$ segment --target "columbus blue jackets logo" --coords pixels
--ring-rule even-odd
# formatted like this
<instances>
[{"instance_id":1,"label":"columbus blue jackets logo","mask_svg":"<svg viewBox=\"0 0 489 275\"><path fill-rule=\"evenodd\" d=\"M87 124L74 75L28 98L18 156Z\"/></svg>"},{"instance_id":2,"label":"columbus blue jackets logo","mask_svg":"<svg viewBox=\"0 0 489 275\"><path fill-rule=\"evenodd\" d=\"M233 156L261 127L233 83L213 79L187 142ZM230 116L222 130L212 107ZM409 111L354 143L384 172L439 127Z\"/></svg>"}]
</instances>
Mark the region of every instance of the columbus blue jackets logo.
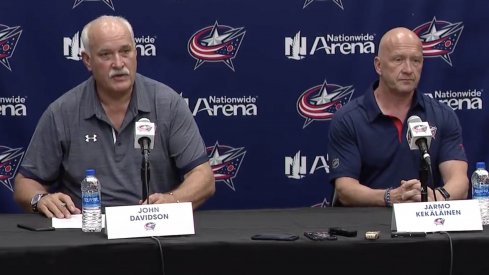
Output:
<instances>
[{"instance_id":1,"label":"columbus blue jackets logo","mask_svg":"<svg viewBox=\"0 0 489 275\"><path fill-rule=\"evenodd\" d=\"M144 224L144 229L147 231L152 230L150 231L154 231L155 227L156 227L156 223L152 222L147 222L149 223Z\"/></svg>"},{"instance_id":2,"label":"columbus blue jackets logo","mask_svg":"<svg viewBox=\"0 0 489 275\"><path fill-rule=\"evenodd\" d=\"M14 149L4 146L0 146L0 183L1 183L10 190L13 191L12 184L13 181L21 162L24 152L19 148Z\"/></svg>"},{"instance_id":3,"label":"columbus blue jackets logo","mask_svg":"<svg viewBox=\"0 0 489 275\"><path fill-rule=\"evenodd\" d=\"M8 60L12 57L13 53L21 35L22 31L19 26L14 27L10 27L0 24L0 63L9 70L12 71Z\"/></svg>"},{"instance_id":4,"label":"columbus blue jackets logo","mask_svg":"<svg viewBox=\"0 0 489 275\"><path fill-rule=\"evenodd\" d=\"M343 5L342 0L305 0L304 4L303 5L303 9L304 9L313 2L318 1L318 2L321 1L332 1L334 3L343 10L344 10L344 9Z\"/></svg>"},{"instance_id":5,"label":"columbus blue jackets logo","mask_svg":"<svg viewBox=\"0 0 489 275\"><path fill-rule=\"evenodd\" d=\"M115 10L114 6L112 2L112 0L75 0L75 1L72 8L73 9L75 8L83 2L103 2L113 10Z\"/></svg>"},{"instance_id":6,"label":"columbus blue jackets logo","mask_svg":"<svg viewBox=\"0 0 489 275\"><path fill-rule=\"evenodd\" d=\"M423 55L427 58L440 58L451 66L452 66L452 62L450 56L454 51L464 27L461 22L456 23L452 23L445 21L436 20L435 16L431 22L427 22L415 28L413 31L421 38L423 47Z\"/></svg>"},{"instance_id":7,"label":"columbus blue jackets logo","mask_svg":"<svg viewBox=\"0 0 489 275\"><path fill-rule=\"evenodd\" d=\"M439 225L444 225L445 221L445 219L443 218L437 218L434 220L434 224L438 226Z\"/></svg>"},{"instance_id":8,"label":"columbus blue jackets logo","mask_svg":"<svg viewBox=\"0 0 489 275\"><path fill-rule=\"evenodd\" d=\"M300 96L297 102L297 110L300 115L305 118L303 129L316 120L324 121L325 120L331 120L335 112L350 101L354 90L351 85L343 87L335 84L328 84L325 80L322 85L318 85L308 89Z\"/></svg>"},{"instance_id":9,"label":"columbus blue jackets logo","mask_svg":"<svg viewBox=\"0 0 489 275\"><path fill-rule=\"evenodd\" d=\"M230 188L235 191L233 180L237 175L242 162L246 153L243 147L239 148L235 148L228 146L220 145L217 141L214 146L207 147L207 151L209 158L209 162L212 168L214 175L215 180L218 182L223 182Z\"/></svg>"},{"instance_id":10,"label":"columbus blue jackets logo","mask_svg":"<svg viewBox=\"0 0 489 275\"><path fill-rule=\"evenodd\" d=\"M237 28L233 28L229 26L221 25L216 21L213 26L208 26L196 32L190 39L188 43L188 52L197 61L195 65L194 70L201 66L204 62L221 62L225 64L233 71L235 71L232 60L236 57L244 36L245 34L243 27Z\"/></svg>"}]
</instances>

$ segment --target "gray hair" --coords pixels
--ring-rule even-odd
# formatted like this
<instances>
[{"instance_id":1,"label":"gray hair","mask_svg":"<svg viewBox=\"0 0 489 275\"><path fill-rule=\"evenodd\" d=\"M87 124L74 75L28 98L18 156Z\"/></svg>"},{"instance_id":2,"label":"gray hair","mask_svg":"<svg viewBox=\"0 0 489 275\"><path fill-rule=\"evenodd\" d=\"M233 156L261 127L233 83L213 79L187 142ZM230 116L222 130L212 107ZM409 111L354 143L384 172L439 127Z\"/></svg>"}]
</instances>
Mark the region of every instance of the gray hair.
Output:
<instances>
[{"instance_id":1,"label":"gray hair","mask_svg":"<svg viewBox=\"0 0 489 275\"><path fill-rule=\"evenodd\" d=\"M121 16L102 15L86 24L83 29L81 35L82 44L85 52L90 53L89 42L89 35L90 29L93 23L99 21L110 20L117 21L125 25L129 31L133 42L133 44L135 44L134 35L134 33L131 25L128 20Z\"/></svg>"}]
</instances>

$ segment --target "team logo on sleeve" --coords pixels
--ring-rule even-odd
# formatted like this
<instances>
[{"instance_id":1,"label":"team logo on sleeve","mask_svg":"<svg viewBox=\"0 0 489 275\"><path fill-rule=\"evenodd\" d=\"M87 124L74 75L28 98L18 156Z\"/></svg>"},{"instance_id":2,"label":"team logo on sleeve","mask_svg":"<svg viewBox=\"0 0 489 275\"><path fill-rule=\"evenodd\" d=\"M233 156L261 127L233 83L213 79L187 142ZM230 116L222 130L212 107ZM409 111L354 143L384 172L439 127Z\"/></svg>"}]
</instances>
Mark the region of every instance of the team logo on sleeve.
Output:
<instances>
[{"instance_id":1,"label":"team logo on sleeve","mask_svg":"<svg viewBox=\"0 0 489 275\"><path fill-rule=\"evenodd\" d=\"M102 1L103 2L113 10L115 11L114 4L113 6L112 0L75 0L75 1L72 8L73 9L75 8L83 2L98 2Z\"/></svg>"},{"instance_id":2,"label":"team logo on sleeve","mask_svg":"<svg viewBox=\"0 0 489 275\"><path fill-rule=\"evenodd\" d=\"M0 24L0 63L9 70L12 71L8 60L12 57L13 53L21 35L22 31L19 26L10 27Z\"/></svg>"},{"instance_id":3,"label":"team logo on sleeve","mask_svg":"<svg viewBox=\"0 0 489 275\"><path fill-rule=\"evenodd\" d=\"M438 21L435 16L432 21L424 23L413 30L420 38L422 40L423 52L424 57L429 58L441 58L452 67L452 62L450 56L454 51L464 27L461 22L456 23L452 23L445 21Z\"/></svg>"},{"instance_id":4,"label":"team logo on sleeve","mask_svg":"<svg viewBox=\"0 0 489 275\"><path fill-rule=\"evenodd\" d=\"M215 180L223 182L230 188L235 191L233 180L237 175L242 162L246 153L243 147L238 148L234 148L229 146L221 145L216 141L215 146L207 147L207 151L209 159L209 162L212 168L214 175Z\"/></svg>"},{"instance_id":5,"label":"team logo on sleeve","mask_svg":"<svg viewBox=\"0 0 489 275\"><path fill-rule=\"evenodd\" d=\"M297 102L297 110L300 115L305 118L303 129L316 120L331 120L335 112L350 101L354 90L351 85L343 87L335 84L328 84L325 80L322 85L318 85L308 89L300 96Z\"/></svg>"},{"instance_id":6,"label":"team logo on sleeve","mask_svg":"<svg viewBox=\"0 0 489 275\"><path fill-rule=\"evenodd\" d=\"M217 20L213 26L208 26L196 32L190 39L188 43L188 52L197 61L195 65L194 70L201 66L204 62L222 62L228 66L233 71L235 71L232 60L235 58L243 39L245 32L244 27L234 28L223 25L219 25Z\"/></svg>"},{"instance_id":7,"label":"team logo on sleeve","mask_svg":"<svg viewBox=\"0 0 489 275\"><path fill-rule=\"evenodd\" d=\"M303 9L304 9L313 2L316 1L332 1L334 3L343 10L344 10L344 9L343 5L342 0L305 0L305 1L303 5Z\"/></svg>"},{"instance_id":8,"label":"team logo on sleeve","mask_svg":"<svg viewBox=\"0 0 489 275\"><path fill-rule=\"evenodd\" d=\"M4 146L0 146L0 182L10 190L13 191L12 185L12 181L13 181L18 169L22 159L24 152L19 148L15 148L15 149Z\"/></svg>"}]
</instances>

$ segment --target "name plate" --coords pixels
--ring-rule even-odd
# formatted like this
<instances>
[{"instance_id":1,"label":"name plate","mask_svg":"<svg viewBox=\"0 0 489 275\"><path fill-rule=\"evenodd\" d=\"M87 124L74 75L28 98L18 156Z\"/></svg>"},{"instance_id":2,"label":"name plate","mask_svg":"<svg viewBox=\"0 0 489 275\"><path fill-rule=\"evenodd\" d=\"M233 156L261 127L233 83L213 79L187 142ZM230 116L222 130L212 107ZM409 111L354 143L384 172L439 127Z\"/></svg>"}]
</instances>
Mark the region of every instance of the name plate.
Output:
<instances>
[{"instance_id":1,"label":"name plate","mask_svg":"<svg viewBox=\"0 0 489 275\"><path fill-rule=\"evenodd\" d=\"M483 230L479 205L477 200L455 200L451 201L425 202L402 203L394 204L393 207L391 227L392 231L405 232L424 232L457 231L472 231Z\"/></svg>"},{"instance_id":2,"label":"name plate","mask_svg":"<svg viewBox=\"0 0 489 275\"><path fill-rule=\"evenodd\" d=\"M186 235L195 234L192 204L188 202L181 203L156 204L144 205L105 207L106 227L106 232L108 239L130 238L139 237L161 236L180 235Z\"/></svg>"}]
</instances>

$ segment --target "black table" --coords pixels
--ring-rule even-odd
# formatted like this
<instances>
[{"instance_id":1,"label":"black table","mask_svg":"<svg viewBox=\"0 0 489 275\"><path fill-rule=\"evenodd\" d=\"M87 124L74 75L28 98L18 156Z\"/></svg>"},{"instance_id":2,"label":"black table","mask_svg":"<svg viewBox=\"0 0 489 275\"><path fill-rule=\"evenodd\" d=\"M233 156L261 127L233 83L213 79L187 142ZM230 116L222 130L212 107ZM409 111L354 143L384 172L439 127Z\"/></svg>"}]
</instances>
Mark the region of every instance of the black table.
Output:
<instances>
[{"instance_id":1,"label":"black table","mask_svg":"<svg viewBox=\"0 0 489 275\"><path fill-rule=\"evenodd\" d=\"M194 213L196 235L182 236L108 240L103 233L84 233L79 229L60 229L44 232L34 232L18 228L16 223L48 219L34 214L0 214L0 269L2 274L62 274L88 274L87 269L89 262L96 266L99 274L165 274L169 275L220 274L371 274L450 274L450 265L454 274L489 274L489 230L474 232L451 232L447 234L433 233L424 238L390 238L391 209L383 208L318 208L198 211ZM334 225L359 231L357 237L349 238L339 236L337 241L311 241L303 236L303 232L326 230ZM301 236L297 241L252 241L251 236L259 233L291 233ZM365 231L380 231L380 238L376 240L365 240Z\"/></svg>"}]
</instances>

